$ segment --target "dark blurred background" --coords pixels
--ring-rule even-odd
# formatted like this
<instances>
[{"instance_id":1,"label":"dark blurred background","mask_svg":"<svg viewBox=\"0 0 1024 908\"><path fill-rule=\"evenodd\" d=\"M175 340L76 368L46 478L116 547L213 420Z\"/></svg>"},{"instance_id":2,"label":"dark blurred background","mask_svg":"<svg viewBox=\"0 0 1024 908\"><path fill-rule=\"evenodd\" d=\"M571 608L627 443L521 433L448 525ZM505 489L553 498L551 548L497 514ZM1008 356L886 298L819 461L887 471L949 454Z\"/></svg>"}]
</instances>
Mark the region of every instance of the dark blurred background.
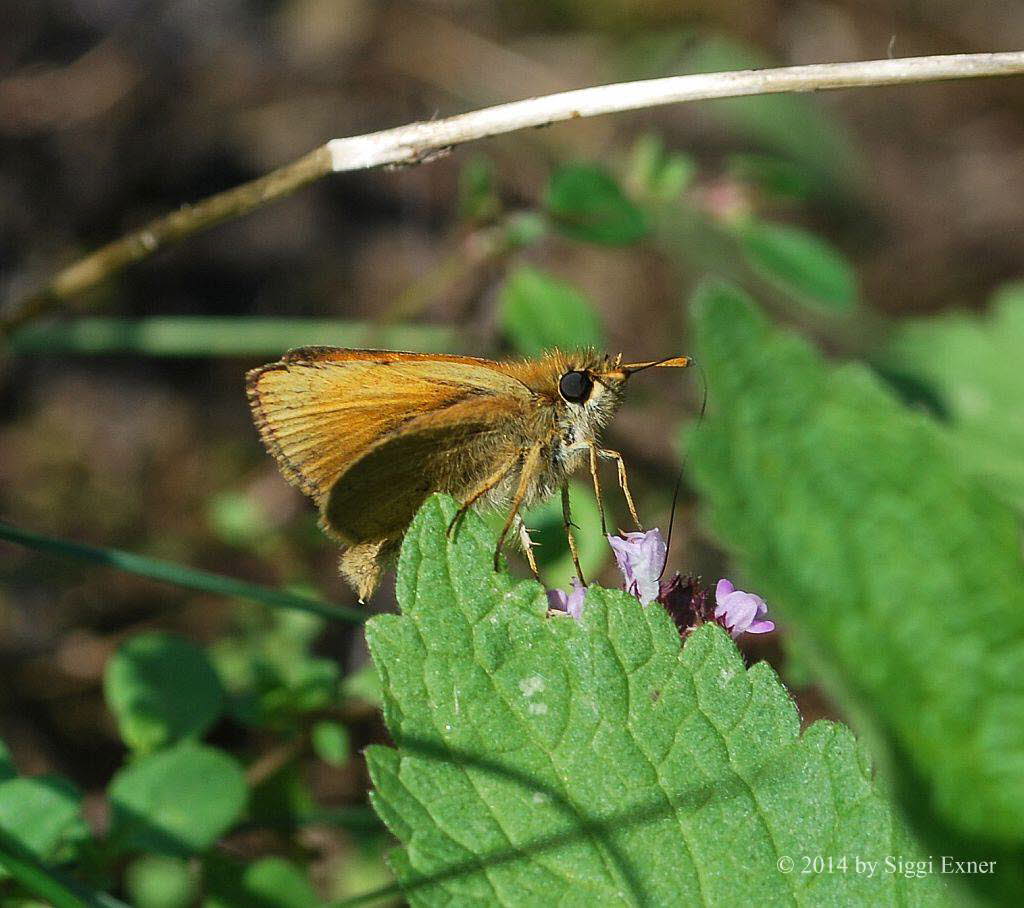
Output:
<instances>
[{"instance_id":1,"label":"dark blurred background","mask_svg":"<svg viewBox=\"0 0 1024 908\"><path fill-rule=\"evenodd\" d=\"M371 2L367 0L255 0L7 2L0 11L0 308L43 284L62 265L160 214L278 167L327 140L558 90L702 70L1024 48L1024 5L1010 0L903 2L619 2ZM479 255L480 235L458 212L460 173L481 153L492 161L497 191L507 211L536 208L552 168L567 160L595 161L619 172L639 137L652 133L699 165L688 196L713 215L717 205L758 204L819 233L851 259L860 278L867 336L904 315L983 306L994 287L1021 276L1024 247L1024 98L1019 80L993 80L824 93L764 116L740 104L686 105L564 124L474 144L421 167L335 176L129 268L79 301L90 314L132 319L157 316L306 317L406 324L428 339L431 326L456 327L455 348L485 357L511 351L492 313L506 269L521 257L585 291L601 316L610 349L640 359L687 351L683 300L707 268L683 227L628 251L583 245L553 236L511 257ZM341 603L353 600L334 572L335 551L317 532L307 503L281 480L251 427L242 385L244 370L276 357L272 343L250 357L43 349L0 353L0 518L28 529L131 550L272 585L299 583ZM104 661L123 638L144 628L165 627L210 644L234 625L238 604L0 544L0 732L23 772L61 771L89 791L99 791L124 757L100 691ZM618 416L612 442L631 456L643 506L663 526L680 451L674 427L697 409L701 391L656 376ZM741 155L771 154L795 164L807 182L798 204L748 199L727 162ZM715 578L727 567L693 520L694 504L685 494L672 565ZM311 771L319 798L341 804L362 799L366 782L357 760L341 773ZM363 660L359 629L333 628L320 635L315 649L354 670ZM790 311L787 318L839 355L857 355L872 338L831 331ZM219 727L220 743L255 756L263 745L235 728ZM357 744L382 736L372 712L353 718ZM312 843L330 859L348 846L342 836ZM830 708L807 690L800 704L810 718ZM778 659L777 644L759 640L753 654ZM373 608L394 607L386 587ZM98 794L92 819L103 822Z\"/></svg>"}]
</instances>

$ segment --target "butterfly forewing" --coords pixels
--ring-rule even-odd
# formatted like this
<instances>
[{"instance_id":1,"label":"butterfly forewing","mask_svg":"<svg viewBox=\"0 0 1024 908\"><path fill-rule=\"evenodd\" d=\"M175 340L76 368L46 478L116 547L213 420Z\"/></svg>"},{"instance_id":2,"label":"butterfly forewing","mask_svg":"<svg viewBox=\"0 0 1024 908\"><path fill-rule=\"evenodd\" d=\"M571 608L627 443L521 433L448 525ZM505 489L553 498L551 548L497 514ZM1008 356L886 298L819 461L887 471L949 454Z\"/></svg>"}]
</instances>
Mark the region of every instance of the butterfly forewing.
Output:
<instances>
[{"instance_id":1,"label":"butterfly forewing","mask_svg":"<svg viewBox=\"0 0 1024 908\"><path fill-rule=\"evenodd\" d=\"M260 436L287 479L323 506L329 492L341 476L378 443L393 436L424 414L439 415L465 401L521 400L529 393L523 384L501 372L490 361L466 357L325 348L304 348L289 352L282 361L250 372L247 377L248 395Z\"/></svg>"}]
</instances>

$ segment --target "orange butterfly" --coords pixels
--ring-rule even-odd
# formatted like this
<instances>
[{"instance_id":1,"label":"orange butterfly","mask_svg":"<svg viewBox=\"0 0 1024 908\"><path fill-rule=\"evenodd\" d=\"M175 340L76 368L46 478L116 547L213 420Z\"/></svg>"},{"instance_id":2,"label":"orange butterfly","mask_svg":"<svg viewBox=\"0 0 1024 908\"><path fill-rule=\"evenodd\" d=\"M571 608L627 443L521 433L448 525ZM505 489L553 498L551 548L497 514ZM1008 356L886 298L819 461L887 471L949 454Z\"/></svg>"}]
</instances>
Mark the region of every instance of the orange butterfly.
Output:
<instances>
[{"instance_id":1,"label":"orange butterfly","mask_svg":"<svg viewBox=\"0 0 1024 908\"><path fill-rule=\"evenodd\" d=\"M310 496L319 507L323 529L344 545L339 568L363 601L372 594L419 506L433 491L449 493L463 503L450 529L467 509L481 502L509 509L494 560L509 532L516 528L535 576L537 570L521 511L561 490L565 526L576 569L583 579L569 518L567 476L588 462L600 505L598 458L614 460L631 515L639 523L620 453L599 447L598 436L621 404L625 383L632 374L651 367L687 367L693 361L686 356L623 365L620 358L597 353L553 351L537 359L502 362L464 356L310 347L289 351L281 361L252 370L247 375L248 395L258 432L288 481Z\"/></svg>"}]
</instances>

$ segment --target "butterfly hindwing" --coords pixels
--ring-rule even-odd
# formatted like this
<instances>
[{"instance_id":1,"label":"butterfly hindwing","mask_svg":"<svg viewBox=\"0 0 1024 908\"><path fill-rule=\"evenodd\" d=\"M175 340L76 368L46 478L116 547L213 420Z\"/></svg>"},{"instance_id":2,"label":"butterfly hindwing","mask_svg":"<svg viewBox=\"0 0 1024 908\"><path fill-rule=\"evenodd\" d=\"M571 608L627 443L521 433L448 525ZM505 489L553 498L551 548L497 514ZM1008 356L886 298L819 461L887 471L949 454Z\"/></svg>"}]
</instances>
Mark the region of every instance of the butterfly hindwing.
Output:
<instances>
[{"instance_id":1,"label":"butterfly hindwing","mask_svg":"<svg viewBox=\"0 0 1024 908\"><path fill-rule=\"evenodd\" d=\"M428 494L441 490L462 499L498 469L514 460L522 448L522 440L509 433L509 418L521 403L507 398L491 399L468 398L443 409L422 414L398 431L376 443L340 475L322 505L322 523L327 530L349 544L384 538L403 532Z\"/></svg>"}]
</instances>

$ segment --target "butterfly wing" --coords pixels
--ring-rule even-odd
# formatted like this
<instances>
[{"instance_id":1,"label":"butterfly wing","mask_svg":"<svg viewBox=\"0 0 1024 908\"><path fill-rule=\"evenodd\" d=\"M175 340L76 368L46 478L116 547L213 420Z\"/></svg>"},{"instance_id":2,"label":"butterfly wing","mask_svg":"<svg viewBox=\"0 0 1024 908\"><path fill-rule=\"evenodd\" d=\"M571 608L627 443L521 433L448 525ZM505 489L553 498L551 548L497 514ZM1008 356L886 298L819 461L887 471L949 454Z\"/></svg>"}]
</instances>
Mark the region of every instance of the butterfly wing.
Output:
<instances>
[{"instance_id":1,"label":"butterfly wing","mask_svg":"<svg viewBox=\"0 0 1024 908\"><path fill-rule=\"evenodd\" d=\"M491 476L510 466L523 449L523 440L510 430L511 418L523 409L521 400L504 396L495 398L467 398L445 408L420 415L399 430L379 440L340 475L322 505L322 523L326 529L349 544L395 537L404 531L427 496L438 490L463 498Z\"/></svg>"},{"instance_id":2,"label":"butterfly wing","mask_svg":"<svg viewBox=\"0 0 1024 908\"><path fill-rule=\"evenodd\" d=\"M413 421L428 415L437 416L465 402L492 403L510 396L520 402L529 392L522 383L498 370L492 361L470 357L313 347L290 351L281 361L254 370L247 374L247 391L256 425L262 439L286 478L322 506L336 481L381 440L395 437Z\"/></svg>"}]
</instances>

